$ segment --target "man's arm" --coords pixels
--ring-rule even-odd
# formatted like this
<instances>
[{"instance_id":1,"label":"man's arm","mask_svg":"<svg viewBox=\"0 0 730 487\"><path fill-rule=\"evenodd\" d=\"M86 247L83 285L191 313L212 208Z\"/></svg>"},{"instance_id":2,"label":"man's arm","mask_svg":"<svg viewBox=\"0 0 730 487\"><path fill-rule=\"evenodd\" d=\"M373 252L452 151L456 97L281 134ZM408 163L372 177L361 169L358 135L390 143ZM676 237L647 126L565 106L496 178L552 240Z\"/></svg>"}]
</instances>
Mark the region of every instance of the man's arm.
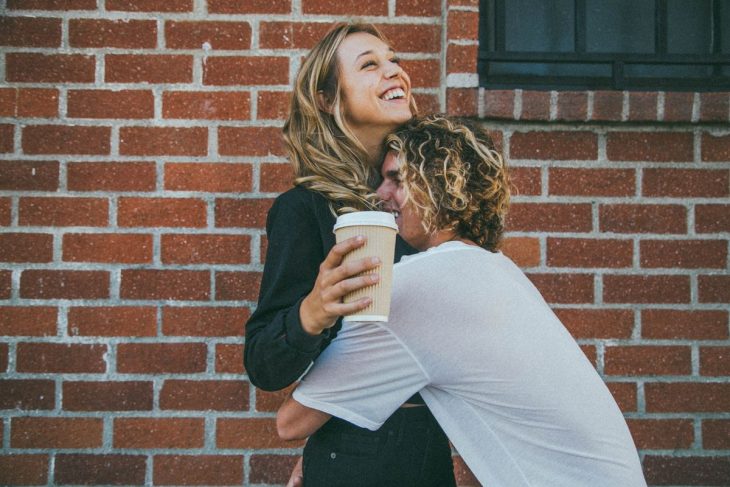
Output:
<instances>
[{"instance_id":1,"label":"man's arm","mask_svg":"<svg viewBox=\"0 0 730 487\"><path fill-rule=\"evenodd\" d=\"M278 411L277 416L277 430L280 438L289 441L302 439L306 438L315 432L331 418L330 414L302 405L289 395Z\"/></svg>"}]
</instances>

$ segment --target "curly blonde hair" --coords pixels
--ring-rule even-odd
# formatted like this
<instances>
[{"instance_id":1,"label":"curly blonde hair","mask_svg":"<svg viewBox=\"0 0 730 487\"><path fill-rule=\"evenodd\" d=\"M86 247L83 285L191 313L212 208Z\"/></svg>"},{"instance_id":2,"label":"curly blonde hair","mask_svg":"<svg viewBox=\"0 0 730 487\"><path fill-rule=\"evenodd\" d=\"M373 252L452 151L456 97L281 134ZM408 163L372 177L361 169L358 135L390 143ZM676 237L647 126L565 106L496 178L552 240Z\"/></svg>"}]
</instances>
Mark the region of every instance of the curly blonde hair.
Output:
<instances>
[{"instance_id":1,"label":"curly blonde hair","mask_svg":"<svg viewBox=\"0 0 730 487\"><path fill-rule=\"evenodd\" d=\"M406 192L406 199L415 205L427 234L440 230L453 230L457 236L470 239L486 250L497 251L504 231L504 221L510 201L510 178L504 159L487 133L471 122L438 115L432 115L420 118L415 118L388 138L388 147L398 153L400 178Z\"/></svg>"},{"instance_id":2,"label":"curly blonde hair","mask_svg":"<svg viewBox=\"0 0 730 487\"><path fill-rule=\"evenodd\" d=\"M334 214L374 208L378 202L373 189L379 178L378 171L367 163L368 153L346 124L342 106L337 51L344 39L354 33L369 33L390 46L390 42L374 25L359 23L338 24L313 47L300 68L293 90L288 118L283 127L284 139L295 176L295 183L322 194L330 201L330 207ZM327 111L321 108L321 95L332 109ZM411 113L416 114L416 104L411 98Z\"/></svg>"}]
</instances>

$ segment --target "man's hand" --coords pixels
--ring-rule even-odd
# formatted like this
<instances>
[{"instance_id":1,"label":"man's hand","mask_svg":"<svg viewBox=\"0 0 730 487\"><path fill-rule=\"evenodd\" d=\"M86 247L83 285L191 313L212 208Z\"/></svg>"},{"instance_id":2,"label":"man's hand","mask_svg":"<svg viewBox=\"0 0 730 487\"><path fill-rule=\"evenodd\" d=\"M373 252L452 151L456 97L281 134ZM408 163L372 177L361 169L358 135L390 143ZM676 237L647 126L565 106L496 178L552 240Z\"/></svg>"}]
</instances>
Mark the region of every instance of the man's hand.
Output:
<instances>
[{"instance_id":1,"label":"man's hand","mask_svg":"<svg viewBox=\"0 0 730 487\"><path fill-rule=\"evenodd\" d=\"M302 457L300 456L292 471L291 475L286 487L303 487L303 476L302 461Z\"/></svg>"}]
</instances>

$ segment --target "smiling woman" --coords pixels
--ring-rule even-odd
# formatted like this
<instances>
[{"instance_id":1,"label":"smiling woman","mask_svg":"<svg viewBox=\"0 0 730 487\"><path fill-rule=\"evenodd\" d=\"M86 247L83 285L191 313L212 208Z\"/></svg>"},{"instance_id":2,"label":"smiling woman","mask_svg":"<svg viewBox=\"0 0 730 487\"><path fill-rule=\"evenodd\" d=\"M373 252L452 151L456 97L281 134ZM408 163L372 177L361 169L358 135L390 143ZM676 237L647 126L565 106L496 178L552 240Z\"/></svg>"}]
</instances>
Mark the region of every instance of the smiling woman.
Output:
<instances>
[{"instance_id":1,"label":"smiling woman","mask_svg":"<svg viewBox=\"0 0 730 487\"><path fill-rule=\"evenodd\" d=\"M378 265L365 258L347 266L341 265L344 255L363 244L363 240L354 238L335 245L333 230L336 214L376 208L379 201L374 191L385 151L386 137L416 114L410 79L400 65L392 47L380 32L372 25L346 24L334 28L313 49L302 64L291 100L290 113L283 130L296 186L278 197L270 210L267 221L268 250L257 308L246 325L245 366L251 383L265 390L279 390L295 382L334 338L341 326L340 317L368 306L369 298L346 304L340 302L343 295L370 284L369 279L357 275ZM371 432L334 417L309 440L304 452L303 473L306 486L455 486L449 442L418 394L406 400L410 407L399 408L379 431ZM396 240L395 260L416 251L401 239Z\"/></svg>"}]
</instances>

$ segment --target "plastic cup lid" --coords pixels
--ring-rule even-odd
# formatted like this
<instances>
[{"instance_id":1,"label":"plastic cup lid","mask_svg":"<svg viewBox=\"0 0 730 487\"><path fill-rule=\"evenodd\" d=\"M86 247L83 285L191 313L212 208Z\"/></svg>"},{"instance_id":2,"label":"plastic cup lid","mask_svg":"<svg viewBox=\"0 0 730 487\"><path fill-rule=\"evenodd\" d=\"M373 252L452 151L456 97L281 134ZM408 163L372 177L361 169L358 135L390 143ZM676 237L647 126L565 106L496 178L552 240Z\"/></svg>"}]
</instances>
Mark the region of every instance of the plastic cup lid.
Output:
<instances>
[{"instance_id":1,"label":"plastic cup lid","mask_svg":"<svg viewBox=\"0 0 730 487\"><path fill-rule=\"evenodd\" d=\"M335 231L340 228L352 226L383 226L398 230L398 226L395 222L395 218L391 213L380 211L359 211L338 216L336 223L333 229Z\"/></svg>"}]
</instances>

